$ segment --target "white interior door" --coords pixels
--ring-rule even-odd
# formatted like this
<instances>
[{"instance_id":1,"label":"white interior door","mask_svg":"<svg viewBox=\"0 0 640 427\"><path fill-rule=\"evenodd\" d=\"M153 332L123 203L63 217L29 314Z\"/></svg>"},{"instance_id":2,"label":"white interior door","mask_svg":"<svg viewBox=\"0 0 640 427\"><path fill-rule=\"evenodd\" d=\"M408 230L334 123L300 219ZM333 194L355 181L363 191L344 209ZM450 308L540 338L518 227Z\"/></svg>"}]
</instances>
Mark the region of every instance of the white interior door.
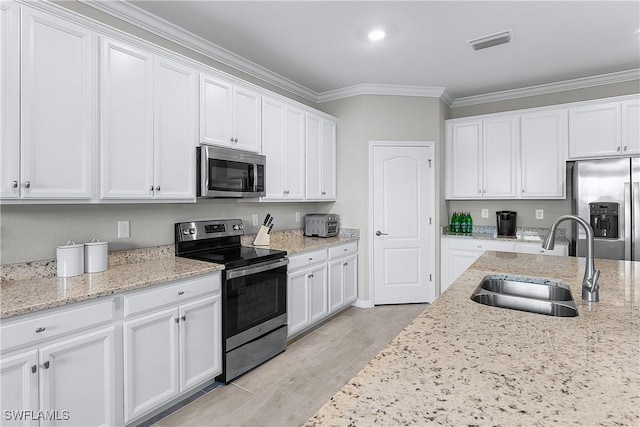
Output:
<instances>
[{"instance_id":1,"label":"white interior door","mask_svg":"<svg viewBox=\"0 0 640 427\"><path fill-rule=\"evenodd\" d=\"M372 164L372 251L374 294L374 304L385 304L431 302L435 299L435 291L432 280L433 276L433 227L430 223L433 215L433 146L427 143L419 144L398 143L383 145L373 143L371 160Z\"/></svg>"}]
</instances>

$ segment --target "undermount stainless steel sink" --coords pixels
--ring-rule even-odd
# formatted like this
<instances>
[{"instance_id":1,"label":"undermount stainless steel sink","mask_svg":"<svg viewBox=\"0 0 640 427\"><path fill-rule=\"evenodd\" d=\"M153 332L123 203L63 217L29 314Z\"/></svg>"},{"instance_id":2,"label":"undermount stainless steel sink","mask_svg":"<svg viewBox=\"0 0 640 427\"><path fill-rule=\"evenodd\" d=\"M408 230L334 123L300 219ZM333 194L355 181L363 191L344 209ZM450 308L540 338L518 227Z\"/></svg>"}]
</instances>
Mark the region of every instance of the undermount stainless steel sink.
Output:
<instances>
[{"instance_id":1,"label":"undermount stainless steel sink","mask_svg":"<svg viewBox=\"0 0 640 427\"><path fill-rule=\"evenodd\" d=\"M573 317L578 316L578 311L570 290L566 285L548 280L514 276L500 275L490 275L484 277L482 281L471 296L472 300L478 303L490 306L517 310L559 317Z\"/></svg>"}]
</instances>

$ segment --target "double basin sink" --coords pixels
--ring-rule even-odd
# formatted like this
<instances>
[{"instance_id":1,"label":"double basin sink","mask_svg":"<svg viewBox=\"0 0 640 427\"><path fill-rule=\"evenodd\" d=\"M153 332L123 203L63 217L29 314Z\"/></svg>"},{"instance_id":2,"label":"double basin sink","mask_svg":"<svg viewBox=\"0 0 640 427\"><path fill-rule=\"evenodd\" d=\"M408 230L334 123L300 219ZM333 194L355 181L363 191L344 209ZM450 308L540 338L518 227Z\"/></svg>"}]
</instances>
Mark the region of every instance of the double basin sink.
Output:
<instances>
[{"instance_id":1,"label":"double basin sink","mask_svg":"<svg viewBox=\"0 0 640 427\"><path fill-rule=\"evenodd\" d=\"M573 317L578 316L577 307L570 290L566 285L545 279L541 279L504 275L489 275L484 277L482 281L471 296L472 300L478 303L490 306L517 310L559 317Z\"/></svg>"}]
</instances>

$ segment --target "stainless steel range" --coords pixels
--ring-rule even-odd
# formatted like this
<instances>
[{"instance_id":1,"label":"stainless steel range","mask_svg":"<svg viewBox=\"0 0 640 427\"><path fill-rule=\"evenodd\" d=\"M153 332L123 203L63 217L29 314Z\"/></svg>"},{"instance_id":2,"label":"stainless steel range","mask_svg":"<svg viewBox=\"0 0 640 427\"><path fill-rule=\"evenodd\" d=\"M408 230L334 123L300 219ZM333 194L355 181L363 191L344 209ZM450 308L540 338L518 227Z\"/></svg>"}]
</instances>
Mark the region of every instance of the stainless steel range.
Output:
<instances>
[{"instance_id":1,"label":"stainless steel range","mask_svg":"<svg viewBox=\"0 0 640 427\"><path fill-rule=\"evenodd\" d=\"M287 334L286 292L287 286L287 260L285 251L241 246L241 237L244 233L242 220L238 219L184 222L175 224L175 249L178 256L223 264L226 268L222 271L223 373L215 379L227 383L285 350Z\"/></svg>"}]
</instances>

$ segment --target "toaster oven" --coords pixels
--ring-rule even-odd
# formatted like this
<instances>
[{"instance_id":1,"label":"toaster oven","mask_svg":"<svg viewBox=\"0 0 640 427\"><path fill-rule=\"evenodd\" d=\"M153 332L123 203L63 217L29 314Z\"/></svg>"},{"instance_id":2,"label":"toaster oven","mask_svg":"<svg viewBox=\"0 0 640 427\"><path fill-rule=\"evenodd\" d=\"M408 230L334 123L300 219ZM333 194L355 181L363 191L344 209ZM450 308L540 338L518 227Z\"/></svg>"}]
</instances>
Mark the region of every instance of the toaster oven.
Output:
<instances>
[{"instance_id":1,"label":"toaster oven","mask_svg":"<svg viewBox=\"0 0 640 427\"><path fill-rule=\"evenodd\" d=\"M305 226L304 235L312 237L333 237L338 235L339 231L339 215L335 214L307 214L305 217Z\"/></svg>"}]
</instances>

